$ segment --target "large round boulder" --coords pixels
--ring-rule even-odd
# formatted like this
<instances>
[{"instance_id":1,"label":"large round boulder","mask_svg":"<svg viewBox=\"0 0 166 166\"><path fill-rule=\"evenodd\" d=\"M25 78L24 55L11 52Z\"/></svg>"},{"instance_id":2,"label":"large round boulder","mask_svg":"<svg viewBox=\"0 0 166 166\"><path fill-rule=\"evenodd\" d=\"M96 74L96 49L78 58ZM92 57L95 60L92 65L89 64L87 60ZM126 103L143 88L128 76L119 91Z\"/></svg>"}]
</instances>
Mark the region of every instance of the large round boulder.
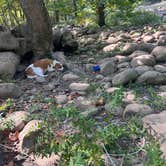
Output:
<instances>
[{"instance_id":1,"label":"large round boulder","mask_svg":"<svg viewBox=\"0 0 166 166\"><path fill-rule=\"evenodd\" d=\"M117 70L116 65L114 61L109 61L105 62L100 65L101 69L101 74L105 75L105 76L109 74L113 74L116 70L116 68Z\"/></svg>"},{"instance_id":2,"label":"large round boulder","mask_svg":"<svg viewBox=\"0 0 166 166\"><path fill-rule=\"evenodd\" d=\"M154 48L152 52L152 56L153 54L156 58L156 61L161 62L166 62L166 47L162 46L158 46Z\"/></svg>"},{"instance_id":3,"label":"large round boulder","mask_svg":"<svg viewBox=\"0 0 166 166\"><path fill-rule=\"evenodd\" d=\"M29 154L29 153L33 152L35 148L36 138L39 134L41 130L40 126L39 128L41 121L37 120L33 120L28 123L26 125L22 131L20 132L19 137L19 149L21 152Z\"/></svg>"},{"instance_id":4,"label":"large round boulder","mask_svg":"<svg viewBox=\"0 0 166 166\"><path fill-rule=\"evenodd\" d=\"M128 43L124 46L123 51L123 53L128 55L132 53L138 49L138 44L136 43Z\"/></svg>"},{"instance_id":5,"label":"large round boulder","mask_svg":"<svg viewBox=\"0 0 166 166\"><path fill-rule=\"evenodd\" d=\"M148 54L144 55L141 55L134 58L133 59L131 62L131 66L134 67L145 65L150 66L154 66L156 63L155 59L152 55Z\"/></svg>"},{"instance_id":6,"label":"large round boulder","mask_svg":"<svg viewBox=\"0 0 166 166\"><path fill-rule=\"evenodd\" d=\"M6 31L4 32L0 32L0 51L10 51L17 50L19 47L19 43L17 39L17 38L14 37L10 32Z\"/></svg>"},{"instance_id":7,"label":"large round boulder","mask_svg":"<svg viewBox=\"0 0 166 166\"><path fill-rule=\"evenodd\" d=\"M138 76L137 82L141 83L145 83L155 85L162 84L166 84L166 74L155 71L148 71L144 73L139 77Z\"/></svg>"},{"instance_id":8,"label":"large round boulder","mask_svg":"<svg viewBox=\"0 0 166 166\"><path fill-rule=\"evenodd\" d=\"M147 106L149 105L142 104L138 104L134 103L136 104L131 104L127 105L123 113L123 117L126 118L126 117L137 116L135 115L140 116L144 116L149 114L153 112L152 111L151 107Z\"/></svg>"},{"instance_id":9,"label":"large round boulder","mask_svg":"<svg viewBox=\"0 0 166 166\"><path fill-rule=\"evenodd\" d=\"M127 69L114 76L112 82L114 86L123 85L133 81L136 80L136 79L138 75L136 71L134 69L130 68L131 69Z\"/></svg>"},{"instance_id":10,"label":"large round boulder","mask_svg":"<svg viewBox=\"0 0 166 166\"><path fill-rule=\"evenodd\" d=\"M21 89L16 85L13 83L0 83L0 98L6 99L9 98L18 98L22 93Z\"/></svg>"},{"instance_id":11,"label":"large round boulder","mask_svg":"<svg viewBox=\"0 0 166 166\"><path fill-rule=\"evenodd\" d=\"M0 52L0 76L4 77L11 78L13 77L16 71L17 66L19 63L19 58L15 53L11 52Z\"/></svg>"}]
</instances>

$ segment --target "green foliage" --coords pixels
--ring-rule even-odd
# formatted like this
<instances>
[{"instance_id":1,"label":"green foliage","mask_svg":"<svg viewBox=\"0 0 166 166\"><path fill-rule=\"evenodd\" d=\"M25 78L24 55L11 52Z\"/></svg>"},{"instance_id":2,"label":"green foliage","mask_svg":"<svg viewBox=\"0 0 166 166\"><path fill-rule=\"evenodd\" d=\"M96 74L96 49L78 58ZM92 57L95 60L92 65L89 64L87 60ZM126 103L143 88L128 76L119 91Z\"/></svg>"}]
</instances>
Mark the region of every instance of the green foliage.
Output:
<instances>
[{"instance_id":1,"label":"green foliage","mask_svg":"<svg viewBox=\"0 0 166 166\"><path fill-rule=\"evenodd\" d=\"M101 94L101 97L103 97L105 102L109 104L110 108L114 108L118 106L121 106L123 97L124 95L124 87L120 86L122 87L120 87L112 93L110 94L105 92Z\"/></svg>"},{"instance_id":2,"label":"green foliage","mask_svg":"<svg viewBox=\"0 0 166 166\"><path fill-rule=\"evenodd\" d=\"M9 98L9 99L6 100L5 103L3 103L0 107L0 112L3 111L5 111L10 108L13 104L13 100Z\"/></svg>"},{"instance_id":3,"label":"green foliage","mask_svg":"<svg viewBox=\"0 0 166 166\"><path fill-rule=\"evenodd\" d=\"M166 159L165 161L162 157L161 159L162 153L160 150L159 144L156 143L156 141L152 140L147 144L146 143L145 149L147 153L147 160L145 162L145 166L165 166L166 164Z\"/></svg>"},{"instance_id":4,"label":"green foliage","mask_svg":"<svg viewBox=\"0 0 166 166\"><path fill-rule=\"evenodd\" d=\"M161 23L161 18L155 14L151 12L141 11L136 11L138 12L134 12L130 18L129 17L128 21L131 25L140 26L140 25L153 24Z\"/></svg>"},{"instance_id":5,"label":"green foliage","mask_svg":"<svg viewBox=\"0 0 166 166\"><path fill-rule=\"evenodd\" d=\"M73 166L77 165L81 166L88 165L93 165L98 166L103 165L103 160L101 157L105 152L102 145L104 145L109 153L122 157L126 158L131 158L140 147L137 145L137 141L145 136L145 132L142 128L142 123L137 119L133 119L126 123L118 124L109 124L104 127L98 126L98 123L90 118L84 117L80 115L80 111L75 108L71 106L62 109L58 108L53 108L50 112L46 114L41 118L44 121L41 124L42 133L37 139L36 148L36 152L45 156L50 154L54 152L61 155L60 165L66 165ZM60 142L57 141L57 135L59 128L63 133L60 137ZM63 129L65 125L70 125L70 131ZM155 153L159 149L156 149ZM152 153L151 151L147 153Z\"/></svg>"},{"instance_id":6,"label":"green foliage","mask_svg":"<svg viewBox=\"0 0 166 166\"><path fill-rule=\"evenodd\" d=\"M129 86L131 87L129 88L132 88L137 98L137 99L141 98L143 103L148 105L154 109L154 110L159 111L165 109L165 105L166 97L158 95L156 91L152 86L148 85L140 85L134 84ZM143 92L145 96L146 94L146 97L142 98L142 94Z\"/></svg>"},{"instance_id":7,"label":"green foliage","mask_svg":"<svg viewBox=\"0 0 166 166\"><path fill-rule=\"evenodd\" d=\"M42 127L42 134L38 137L36 146L36 150L44 155L51 154L51 152L60 153L61 155L61 165L74 165L89 163L97 163L94 165L100 165L101 155L101 149L96 143L96 139L95 135L92 134L94 130L94 121L90 119L82 117L83 116L78 116L79 111L72 107L67 107L63 109L54 108L51 112L44 116ZM72 126L80 132L78 132L63 136L59 145L57 142L56 137L53 133L59 128L63 126L64 121L68 119L72 118Z\"/></svg>"}]
</instances>

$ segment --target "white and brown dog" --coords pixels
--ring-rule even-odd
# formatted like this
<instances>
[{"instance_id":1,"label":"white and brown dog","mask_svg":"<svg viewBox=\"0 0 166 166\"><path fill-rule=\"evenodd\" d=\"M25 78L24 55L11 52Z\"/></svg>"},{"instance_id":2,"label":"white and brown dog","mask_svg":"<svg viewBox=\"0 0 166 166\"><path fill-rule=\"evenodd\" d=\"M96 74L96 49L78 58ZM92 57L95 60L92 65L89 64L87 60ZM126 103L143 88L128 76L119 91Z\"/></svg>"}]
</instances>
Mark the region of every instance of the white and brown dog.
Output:
<instances>
[{"instance_id":1,"label":"white and brown dog","mask_svg":"<svg viewBox=\"0 0 166 166\"><path fill-rule=\"evenodd\" d=\"M44 74L47 72L58 71L62 71L64 69L62 64L59 61L55 60L48 59L46 58L47 59L42 59L37 61L30 65L25 69L25 73L28 79L29 78L35 78L39 76L40 77L44 77L48 76Z\"/></svg>"}]
</instances>

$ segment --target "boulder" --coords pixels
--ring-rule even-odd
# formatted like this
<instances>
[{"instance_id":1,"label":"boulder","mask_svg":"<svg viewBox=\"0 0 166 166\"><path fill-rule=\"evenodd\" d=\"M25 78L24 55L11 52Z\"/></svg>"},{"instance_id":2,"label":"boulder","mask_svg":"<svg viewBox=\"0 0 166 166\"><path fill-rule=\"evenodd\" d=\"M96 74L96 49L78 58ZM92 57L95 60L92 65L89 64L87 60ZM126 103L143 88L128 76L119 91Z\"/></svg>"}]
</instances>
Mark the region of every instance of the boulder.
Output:
<instances>
[{"instance_id":1,"label":"boulder","mask_svg":"<svg viewBox=\"0 0 166 166\"><path fill-rule=\"evenodd\" d=\"M166 35L166 31L158 31L154 34L155 38L159 39L158 38L162 35Z\"/></svg>"},{"instance_id":2,"label":"boulder","mask_svg":"<svg viewBox=\"0 0 166 166\"><path fill-rule=\"evenodd\" d=\"M10 114L9 115L6 119L6 121L11 121L15 128L15 129L19 131L22 130L25 125L27 121L27 119L30 114L28 112L22 111L17 111L15 112L14 112Z\"/></svg>"},{"instance_id":3,"label":"boulder","mask_svg":"<svg viewBox=\"0 0 166 166\"><path fill-rule=\"evenodd\" d=\"M127 69L123 71L118 74L116 74L113 78L112 83L114 86L123 85L133 81L136 80L136 79L138 75L136 71L134 69L130 68L131 69Z\"/></svg>"},{"instance_id":4,"label":"boulder","mask_svg":"<svg viewBox=\"0 0 166 166\"><path fill-rule=\"evenodd\" d=\"M157 141L158 139L158 142L160 146L161 151L163 152L162 155L163 158L166 159L166 134L165 136L166 130L166 111L162 111L162 112L158 114L154 114L148 115L143 118L144 125L144 129L145 127L151 136L152 135Z\"/></svg>"},{"instance_id":5,"label":"boulder","mask_svg":"<svg viewBox=\"0 0 166 166\"><path fill-rule=\"evenodd\" d=\"M155 70L162 73L166 73L166 64L164 65L155 65L154 68Z\"/></svg>"},{"instance_id":6,"label":"boulder","mask_svg":"<svg viewBox=\"0 0 166 166\"><path fill-rule=\"evenodd\" d=\"M67 103L68 100L66 95L57 95L55 98L57 104L63 104Z\"/></svg>"},{"instance_id":7,"label":"boulder","mask_svg":"<svg viewBox=\"0 0 166 166\"><path fill-rule=\"evenodd\" d=\"M123 68L129 68L130 67L130 63L128 62L124 62L117 65L117 67L118 69Z\"/></svg>"},{"instance_id":8,"label":"boulder","mask_svg":"<svg viewBox=\"0 0 166 166\"><path fill-rule=\"evenodd\" d=\"M110 74L113 74L116 70L116 63L115 65L114 61L109 61L105 62L100 65L101 69L101 75L102 73L105 77L106 76Z\"/></svg>"},{"instance_id":9,"label":"boulder","mask_svg":"<svg viewBox=\"0 0 166 166\"><path fill-rule=\"evenodd\" d=\"M148 71L153 71L153 68L150 66L142 65L144 66L139 66L134 69L137 71L138 75L142 75L144 73Z\"/></svg>"},{"instance_id":10,"label":"boulder","mask_svg":"<svg viewBox=\"0 0 166 166\"><path fill-rule=\"evenodd\" d=\"M123 51L123 53L128 55L132 53L138 49L138 44L136 43L128 43L124 46Z\"/></svg>"},{"instance_id":11,"label":"boulder","mask_svg":"<svg viewBox=\"0 0 166 166\"><path fill-rule=\"evenodd\" d=\"M147 52L139 50L134 51L130 56L129 54L129 57L130 59L135 58L135 57L148 54Z\"/></svg>"},{"instance_id":12,"label":"boulder","mask_svg":"<svg viewBox=\"0 0 166 166\"><path fill-rule=\"evenodd\" d=\"M29 153L33 152L35 148L35 144L36 138L39 134L41 129L40 130L39 124L42 122L38 120L31 120L33 121L28 122L22 131L20 132L19 137L19 149L21 152L29 154Z\"/></svg>"},{"instance_id":13,"label":"boulder","mask_svg":"<svg viewBox=\"0 0 166 166\"><path fill-rule=\"evenodd\" d=\"M119 50L119 43L115 43L117 44L111 44L104 47L103 50L104 52L117 51Z\"/></svg>"},{"instance_id":14,"label":"boulder","mask_svg":"<svg viewBox=\"0 0 166 166\"><path fill-rule=\"evenodd\" d=\"M162 73L155 71L148 71L142 74L142 75L138 77L137 82L141 83L145 83L155 85L162 84L166 84L166 75L163 73Z\"/></svg>"},{"instance_id":15,"label":"boulder","mask_svg":"<svg viewBox=\"0 0 166 166\"><path fill-rule=\"evenodd\" d=\"M123 116L124 118L133 116L137 115L135 116L144 116L149 114L152 113L153 110L148 105L142 104L131 104L127 105L123 113Z\"/></svg>"},{"instance_id":16,"label":"boulder","mask_svg":"<svg viewBox=\"0 0 166 166\"><path fill-rule=\"evenodd\" d=\"M18 98L22 93L21 89L15 84L13 83L0 83L0 98L6 99L9 98Z\"/></svg>"},{"instance_id":17,"label":"boulder","mask_svg":"<svg viewBox=\"0 0 166 166\"><path fill-rule=\"evenodd\" d=\"M118 63L128 62L130 59L129 57L124 56L120 55L116 55L115 58L117 59Z\"/></svg>"},{"instance_id":18,"label":"boulder","mask_svg":"<svg viewBox=\"0 0 166 166\"><path fill-rule=\"evenodd\" d=\"M0 52L0 76L8 78L12 78L14 75L16 71L16 69L19 63L19 58L15 53L11 52Z\"/></svg>"},{"instance_id":19,"label":"boulder","mask_svg":"<svg viewBox=\"0 0 166 166\"><path fill-rule=\"evenodd\" d=\"M74 91L85 91L89 88L90 84L86 83L71 83L69 86L70 89Z\"/></svg>"},{"instance_id":20,"label":"boulder","mask_svg":"<svg viewBox=\"0 0 166 166\"><path fill-rule=\"evenodd\" d=\"M63 51L55 51L57 52L53 52L51 56L52 56L52 58L58 61L64 65L68 64L67 63L67 59L66 61L65 55Z\"/></svg>"},{"instance_id":21,"label":"boulder","mask_svg":"<svg viewBox=\"0 0 166 166\"><path fill-rule=\"evenodd\" d=\"M152 55L148 54L145 54L147 55L141 55L136 57L132 59L131 64L132 67L143 66L141 65L154 66L156 63L155 59Z\"/></svg>"},{"instance_id":22,"label":"boulder","mask_svg":"<svg viewBox=\"0 0 166 166\"><path fill-rule=\"evenodd\" d=\"M69 74L66 74L61 78L65 81L75 81L79 79L79 76L72 73L67 73Z\"/></svg>"},{"instance_id":23,"label":"boulder","mask_svg":"<svg viewBox=\"0 0 166 166\"><path fill-rule=\"evenodd\" d=\"M73 35L70 31L66 30L65 29L62 33L61 42L62 45L62 49L66 52L72 52L77 50L78 48L78 42L74 39Z\"/></svg>"},{"instance_id":24,"label":"boulder","mask_svg":"<svg viewBox=\"0 0 166 166\"><path fill-rule=\"evenodd\" d=\"M140 43L138 47L138 50L147 51L145 52L151 53L151 52L156 46L156 44L150 43Z\"/></svg>"},{"instance_id":25,"label":"boulder","mask_svg":"<svg viewBox=\"0 0 166 166\"><path fill-rule=\"evenodd\" d=\"M153 54L156 58L156 61L161 62L166 62L166 47L162 46L158 46L154 48L152 52L152 56Z\"/></svg>"},{"instance_id":26,"label":"boulder","mask_svg":"<svg viewBox=\"0 0 166 166\"><path fill-rule=\"evenodd\" d=\"M14 37L11 33L7 31L3 32L1 30L0 35L0 51L10 51L17 50L19 47L19 43L17 39L17 38Z\"/></svg>"},{"instance_id":27,"label":"boulder","mask_svg":"<svg viewBox=\"0 0 166 166\"><path fill-rule=\"evenodd\" d=\"M166 46L166 35L161 35L163 36L160 36L157 42L157 45L160 46Z\"/></svg>"},{"instance_id":28,"label":"boulder","mask_svg":"<svg viewBox=\"0 0 166 166\"><path fill-rule=\"evenodd\" d=\"M54 49L52 50L56 51L60 51L62 50L66 52L72 52L77 50L78 48L78 43L74 38L73 34L68 30L64 30L56 29L54 30L53 31L53 43Z\"/></svg>"},{"instance_id":29,"label":"boulder","mask_svg":"<svg viewBox=\"0 0 166 166\"><path fill-rule=\"evenodd\" d=\"M143 41L146 43L150 43L154 42L154 38L155 40L154 36L150 35L147 35L143 37Z\"/></svg>"}]
</instances>

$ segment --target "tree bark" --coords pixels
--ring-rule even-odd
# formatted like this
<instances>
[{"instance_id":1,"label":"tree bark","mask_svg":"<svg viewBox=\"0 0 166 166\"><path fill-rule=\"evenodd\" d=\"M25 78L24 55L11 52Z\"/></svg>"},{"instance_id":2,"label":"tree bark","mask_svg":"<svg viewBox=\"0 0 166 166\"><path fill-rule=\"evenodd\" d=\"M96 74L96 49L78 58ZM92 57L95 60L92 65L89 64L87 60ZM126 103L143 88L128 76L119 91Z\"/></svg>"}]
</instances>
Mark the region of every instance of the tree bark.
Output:
<instances>
[{"instance_id":1,"label":"tree bark","mask_svg":"<svg viewBox=\"0 0 166 166\"><path fill-rule=\"evenodd\" d=\"M104 11L105 7L104 3L99 3L97 6L97 12L96 10L97 18L97 22L100 27L104 26L105 24L105 15Z\"/></svg>"},{"instance_id":2,"label":"tree bark","mask_svg":"<svg viewBox=\"0 0 166 166\"><path fill-rule=\"evenodd\" d=\"M49 55L52 44L52 30L48 13L44 3L43 0L20 0L20 3L26 18L28 27L30 29L32 37L32 44L34 53L37 57L37 59L46 57Z\"/></svg>"},{"instance_id":3,"label":"tree bark","mask_svg":"<svg viewBox=\"0 0 166 166\"><path fill-rule=\"evenodd\" d=\"M73 4L74 10L75 18L77 18L77 4L76 0L73 0Z\"/></svg>"}]
</instances>

